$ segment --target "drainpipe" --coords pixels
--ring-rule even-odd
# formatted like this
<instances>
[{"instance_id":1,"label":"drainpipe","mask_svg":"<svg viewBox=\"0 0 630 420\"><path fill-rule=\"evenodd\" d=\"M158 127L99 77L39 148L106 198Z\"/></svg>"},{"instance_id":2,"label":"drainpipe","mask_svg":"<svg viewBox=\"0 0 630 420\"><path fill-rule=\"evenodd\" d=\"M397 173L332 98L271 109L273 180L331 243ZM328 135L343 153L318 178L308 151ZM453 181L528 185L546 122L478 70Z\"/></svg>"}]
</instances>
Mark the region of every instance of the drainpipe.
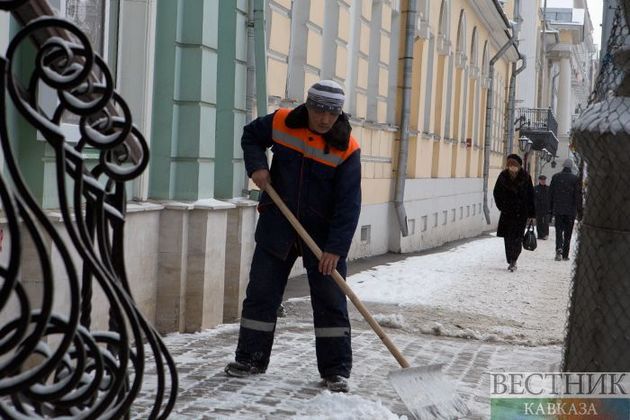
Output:
<instances>
[{"instance_id":1,"label":"drainpipe","mask_svg":"<svg viewBox=\"0 0 630 420\"><path fill-rule=\"evenodd\" d=\"M404 193L407 169L409 142L409 131L410 109L413 54L413 46L415 37L415 33L417 9L417 0L409 0L408 5L407 16L405 28L405 40L403 61L402 100L400 131L400 144L398 160L398 169L396 177L395 190L395 198L394 202L401 233L403 237L408 236L407 216L404 206Z\"/></svg>"},{"instance_id":2,"label":"drainpipe","mask_svg":"<svg viewBox=\"0 0 630 420\"><path fill-rule=\"evenodd\" d=\"M516 68L516 62L512 64L512 68L510 80L508 99L508 122L505 124L507 132L507 145L505 154L506 156L512 152L514 135L515 105L515 100L516 76L522 72L526 67L527 64L525 55L522 55L519 51L519 60L521 60L522 64L519 68ZM518 48L518 38L522 21L522 17L520 11L520 0L515 0L514 7L514 13L513 38L517 39L515 44Z\"/></svg>"},{"instance_id":3,"label":"drainpipe","mask_svg":"<svg viewBox=\"0 0 630 420\"><path fill-rule=\"evenodd\" d=\"M246 123L252 122L255 115L261 116L266 115L267 111L266 76L266 46L264 28L264 0L248 0L247 44L247 67L246 90ZM249 177L245 173L242 193L246 198L249 194ZM253 112L256 105L257 113Z\"/></svg>"},{"instance_id":4,"label":"drainpipe","mask_svg":"<svg viewBox=\"0 0 630 420\"><path fill-rule=\"evenodd\" d=\"M556 114L557 116L557 105L558 99L557 101L558 93L556 93L558 89L558 88L556 84L556 81L560 74L560 70L559 68L557 72L551 79L551 86L549 104L549 108L553 110Z\"/></svg>"},{"instance_id":5,"label":"drainpipe","mask_svg":"<svg viewBox=\"0 0 630 420\"><path fill-rule=\"evenodd\" d=\"M505 153L507 158L508 154L512 153L514 134L515 102L515 94L516 76L526 68L526 56L519 53L519 58L522 62L520 67L516 69L516 63L512 64L512 72L510 79L508 110L508 120L506 125L507 137L507 145Z\"/></svg>"},{"instance_id":6,"label":"drainpipe","mask_svg":"<svg viewBox=\"0 0 630 420\"><path fill-rule=\"evenodd\" d=\"M254 0L254 20L255 42L256 91L256 99L258 116L265 116L268 112L268 101L266 85L267 69L267 53L265 27L265 0Z\"/></svg>"},{"instance_id":7,"label":"drainpipe","mask_svg":"<svg viewBox=\"0 0 630 420\"><path fill-rule=\"evenodd\" d=\"M249 0L248 3L247 39L247 66L246 89L246 125L254 119L254 110L256 94L255 78L256 76L255 55L254 4L254 0Z\"/></svg>"},{"instance_id":8,"label":"drainpipe","mask_svg":"<svg viewBox=\"0 0 630 420\"><path fill-rule=\"evenodd\" d=\"M506 43L489 62L489 85L486 102L487 102L485 128L484 151L483 182L483 209L487 224L491 224L490 217L490 212L488 204L488 188L489 174L490 158L491 136L491 129L493 109L494 85L494 66L496 62L509 48L518 42L516 38L513 34Z\"/></svg>"}]
</instances>

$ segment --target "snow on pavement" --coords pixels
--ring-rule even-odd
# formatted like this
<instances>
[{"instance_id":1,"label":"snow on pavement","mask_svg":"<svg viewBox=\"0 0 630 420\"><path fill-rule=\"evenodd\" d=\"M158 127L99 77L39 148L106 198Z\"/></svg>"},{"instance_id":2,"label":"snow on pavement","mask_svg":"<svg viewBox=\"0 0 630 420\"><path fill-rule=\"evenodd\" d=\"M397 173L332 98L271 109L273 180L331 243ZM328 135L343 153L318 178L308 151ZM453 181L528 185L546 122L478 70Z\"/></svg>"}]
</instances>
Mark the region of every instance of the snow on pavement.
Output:
<instances>
[{"instance_id":1,"label":"snow on pavement","mask_svg":"<svg viewBox=\"0 0 630 420\"><path fill-rule=\"evenodd\" d=\"M539 240L536 251L523 251L518 261L518 270L513 273L508 272L504 254L503 239L495 236L472 241L444 252L412 257L393 263L376 267L349 277L348 283L363 302L398 305L402 307L422 307L424 312L437 311L441 313L456 314L446 326L438 315L436 322L419 327L422 332L485 339L489 341L496 339L533 344L544 344L557 343L562 341L568 303L572 266L572 261L554 261L555 233L552 226L548 240ZM448 332L449 328L463 324L467 318L470 326L466 328L455 328L456 332ZM576 250L573 242L572 253ZM398 325L405 322L399 319Z\"/></svg>"},{"instance_id":2,"label":"snow on pavement","mask_svg":"<svg viewBox=\"0 0 630 420\"><path fill-rule=\"evenodd\" d=\"M457 382L458 394L466 396L472 419L487 418L489 414L489 371L556 370L561 356L560 343L565 320L572 263L554 261L553 240L539 241L535 252L522 251L517 272L507 273L502 238L484 237L453 248L448 251L412 257L353 275L347 281L388 333L413 366L444 363L444 372ZM316 366L311 308L307 297L287 302L287 318L279 318L270 366L266 374L244 379L225 377L221 368L234 357L239 324L228 324L195 334L173 334L165 337L165 343L172 352L180 374L180 394L172 418L184 419L219 418L277 418L353 420L357 419L407 419L408 413L388 382L386 373L399 367L355 309L351 308L354 363L349 394L331 394L320 386ZM156 388L155 379L148 375L143 393ZM431 335L455 336L468 339L458 340ZM143 418L143 411L137 411L134 418ZM135 404L140 410L143 404L139 399ZM528 344L534 348L512 344Z\"/></svg>"}]
</instances>

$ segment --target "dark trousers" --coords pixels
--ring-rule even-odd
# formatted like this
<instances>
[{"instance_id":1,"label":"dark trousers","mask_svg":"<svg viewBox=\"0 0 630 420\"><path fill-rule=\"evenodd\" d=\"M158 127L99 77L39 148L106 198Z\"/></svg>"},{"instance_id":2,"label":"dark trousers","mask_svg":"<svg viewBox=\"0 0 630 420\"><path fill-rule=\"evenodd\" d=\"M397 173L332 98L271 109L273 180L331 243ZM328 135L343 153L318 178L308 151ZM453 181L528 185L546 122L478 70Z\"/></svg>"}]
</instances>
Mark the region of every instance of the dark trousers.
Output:
<instances>
[{"instance_id":1,"label":"dark trousers","mask_svg":"<svg viewBox=\"0 0 630 420\"><path fill-rule=\"evenodd\" d=\"M549 216L545 214L546 215L537 215L536 218L536 223L537 239L541 239L549 235Z\"/></svg>"},{"instance_id":2,"label":"dark trousers","mask_svg":"<svg viewBox=\"0 0 630 420\"><path fill-rule=\"evenodd\" d=\"M506 258L508 264L516 263L517 260L522 250L523 235L515 237L504 237L504 241Z\"/></svg>"},{"instance_id":3,"label":"dark trousers","mask_svg":"<svg viewBox=\"0 0 630 420\"><path fill-rule=\"evenodd\" d=\"M569 257L570 244L574 222L574 217L566 215L555 215L556 246L556 250L560 250L564 259Z\"/></svg>"},{"instance_id":4,"label":"dark trousers","mask_svg":"<svg viewBox=\"0 0 630 420\"><path fill-rule=\"evenodd\" d=\"M239 339L236 351L236 361L253 365L265 370L269 362L274 336L278 308L281 303L288 276L297 257L297 251L293 250L285 261L280 259L264 250L261 246L257 245L253 257L250 274L250 279L243 304ZM346 297L331 277L322 275L315 267L307 270L314 319L316 352L319 373L323 377L338 375L349 378L352 364L351 336ZM345 278L347 269L345 259L340 259L336 269Z\"/></svg>"}]
</instances>

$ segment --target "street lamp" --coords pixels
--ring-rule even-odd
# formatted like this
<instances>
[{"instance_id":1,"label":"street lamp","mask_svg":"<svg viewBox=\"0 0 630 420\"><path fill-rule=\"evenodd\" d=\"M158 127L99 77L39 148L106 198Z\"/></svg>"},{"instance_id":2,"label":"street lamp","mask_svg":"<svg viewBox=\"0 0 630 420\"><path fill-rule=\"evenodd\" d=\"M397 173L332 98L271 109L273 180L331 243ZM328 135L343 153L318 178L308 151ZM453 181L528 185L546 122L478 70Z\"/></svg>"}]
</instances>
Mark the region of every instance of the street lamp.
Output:
<instances>
[{"instance_id":1,"label":"street lamp","mask_svg":"<svg viewBox=\"0 0 630 420\"><path fill-rule=\"evenodd\" d=\"M524 154L528 154L532 147L533 143L530 139L525 136L521 136L519 139L519 147L520 151L526 153Z\"/></svg>"},{"instance_id":2,"label":"street lamp","mask_svg":"<svg viewBox=\"0 0 630 420\"><path fill-rule=\"evenodd\" d=\"M519 139L519 147L520 151L524 153L523 158L523 169L528 172L528 155L530 151L533 144L533 143L530 139L525 136L521 136Z\"/></svg>"},{"instance_id":3,"label":"street lamp","mask_svg":"<svg viewBox=\"0 0 630 420\"><path fill-rule=\"evenodd\" d=\"M541 159L543 160L546 160L549 153L547 149L545 148L544 148L540 151L541 155Z\"/></svg>"}]
</instances>

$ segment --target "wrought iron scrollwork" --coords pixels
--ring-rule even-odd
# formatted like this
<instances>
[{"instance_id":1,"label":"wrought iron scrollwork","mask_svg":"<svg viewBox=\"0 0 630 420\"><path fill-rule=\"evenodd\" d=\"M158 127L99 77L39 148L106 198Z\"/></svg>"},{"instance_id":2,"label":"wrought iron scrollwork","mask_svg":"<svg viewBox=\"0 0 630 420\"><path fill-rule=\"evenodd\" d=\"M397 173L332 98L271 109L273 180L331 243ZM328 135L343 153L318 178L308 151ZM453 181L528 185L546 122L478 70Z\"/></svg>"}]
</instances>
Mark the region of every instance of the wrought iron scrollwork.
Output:
<instances>
[{"instance_id":1,"label":"wrought iron scrollwork","mask_svg":"<svg viewBox=\"0 0 630 420\"><path fill-rule=\"evenodd\" d=\"M117 418L128 416L133 402L141 390L146 360L152 360L158 379L150 418L165 418L174 406L177 387L177 374L173 360L158 334L135 306L126 275L124 259L125 183L137 177L147 166L149 155L147 143L133 123L128 106L115 91L112 77L105 63L93 50L86 36L69 21L52 17L40 17L29 22L11 40L4 56L0 56L0 140L5 162L5 176L0 176L0 198L7 226L8 259L0 268L0 319L9 319L0 325L0 418L40 418L63 417L90 418ZM34 198L22 176L10 139L6 105L12 103L22 117L40 132L54 152L55 176L60 210L67 239L58 231ZM37 49L30 78L25 82L16 69L18 51L41 31L62 35L49 37ZM109 307L108 331L95 331L91 317L93 286L99 287ZM25 291L22 269L26 263L39 272L41 298L35 299ZM44 85L56 92L58 103L53 113L42 110L37 88ZM72 115L78 117L79 139L68 139L61 127L63 119ZM23 4L25 0L0 0L0 9L11 10ZM24 252L25 239L32 243L36 257L26 262ZM88 166L83 153L98 154L97 164ZM68 302L60 306L56 300L62 292Z\"/></svg>"}]
</instances>

